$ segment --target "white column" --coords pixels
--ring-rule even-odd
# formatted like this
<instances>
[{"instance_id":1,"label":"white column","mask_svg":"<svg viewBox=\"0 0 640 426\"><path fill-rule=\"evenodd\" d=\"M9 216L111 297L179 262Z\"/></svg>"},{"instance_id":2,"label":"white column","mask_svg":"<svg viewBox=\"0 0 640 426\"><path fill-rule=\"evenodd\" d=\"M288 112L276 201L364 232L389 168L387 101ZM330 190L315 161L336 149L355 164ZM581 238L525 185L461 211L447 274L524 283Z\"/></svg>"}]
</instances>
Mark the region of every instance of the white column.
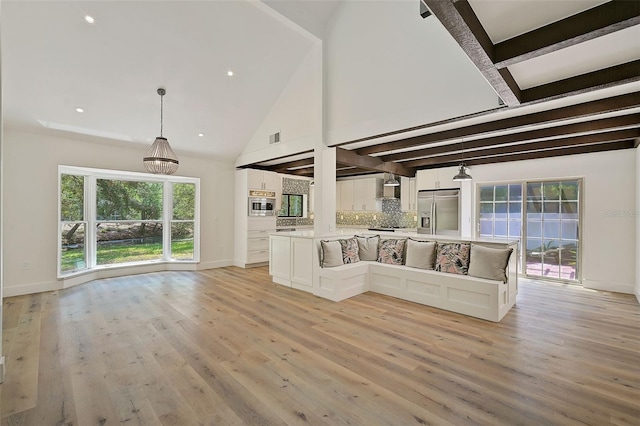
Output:
<instances>
[{"instance_id":1,"label":"white column","mask_svg":"<svg viewBox=\"0 0 640 426\"><path fill-rule=\"evenodd\" d=\"M336 155L336 151L335 147L322 147L314 149L314 232L316 236L320 236L335 231L336 227Z\"/></svg>"}]
</instances>

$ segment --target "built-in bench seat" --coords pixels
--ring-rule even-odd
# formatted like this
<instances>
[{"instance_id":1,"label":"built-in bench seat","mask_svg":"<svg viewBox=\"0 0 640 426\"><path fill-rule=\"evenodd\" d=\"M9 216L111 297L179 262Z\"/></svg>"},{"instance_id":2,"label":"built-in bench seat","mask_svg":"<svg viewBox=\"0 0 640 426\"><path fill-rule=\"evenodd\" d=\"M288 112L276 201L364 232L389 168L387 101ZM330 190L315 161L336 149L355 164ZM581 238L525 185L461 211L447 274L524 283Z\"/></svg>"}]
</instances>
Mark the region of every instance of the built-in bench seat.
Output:
<instances>
[{"instance_id":1,"label":"built-in bench seat","mask_svg":"<svg viewBox=\"0 0 640 426\"><path fill-rule=\"evenodd\" d=\"M365 292L370 291L486 320L497 322L515 305L517 292L517 243L504 243L501 247L513 247L515 253L510 257L506 272L506 282L465 275L442 272L399 265L386 264L373 261L361 261L328 268L321 267L320 257L321 253L320 242L318 238L314 262L313 285L313 294L338 302Z\"/></svg>"}]
</instances>

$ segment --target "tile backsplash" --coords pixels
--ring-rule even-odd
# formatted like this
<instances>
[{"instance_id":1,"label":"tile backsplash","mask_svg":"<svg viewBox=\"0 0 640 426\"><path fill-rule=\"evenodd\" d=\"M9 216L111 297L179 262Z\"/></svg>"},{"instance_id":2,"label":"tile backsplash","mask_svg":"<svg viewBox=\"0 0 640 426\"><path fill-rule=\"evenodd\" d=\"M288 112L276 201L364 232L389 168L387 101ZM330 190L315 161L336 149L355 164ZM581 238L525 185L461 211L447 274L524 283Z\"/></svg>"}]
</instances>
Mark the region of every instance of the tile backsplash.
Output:
<instances>
[{"instance_id":1,"label":"tile backsplash","mask_svg":"<svg viewBox=\"0 0 640 426\"><path fill-rule=\"evenodd\" d=\"M338 211L336 214L336 222L337 226L347 226L388 227L413 228L417 226L417 216L416 212L402 212L401 207L400 200L396 198L382 199L382 211L378 212L368 211Z\"/></svg>"},{"instance_id":2,"label":"tile backsplash","mask_svg":"<svg viewBox=\"0 0 640 426\"><path fill-rule=\"evenodd\" d=\"M416 212L403 212L401 209L401 203L399 198L386 198L382 200L382 207L381 211L340 211L336 212L336 222L337 226L380 227L389 227L412 228L417 227L417 216ZM309 181L307 180L288 178L284 177L282 182L283 194L302 194L309 195ZM296 218L278 217L276 223L278 227L289 227L313 225L314 221L310 218L313 212L308 210L307 218Z\"/></svg>"},{"instance_id":3,"label":"tile backsplash","mask_svg":"<svg viewBox=\"0 0 640 426\"><path fill-rule=\"evenodd\" d=\"M309 195L309 187L310 181L301 179L296 179L284 177L282 181L282 193L286 194ZM302 218L278 217L276 220L276 226L281 227L289 227L313 225L314 221L310 217L311 211L307 211L307 218Z\"/></svg>"}]
</instances>

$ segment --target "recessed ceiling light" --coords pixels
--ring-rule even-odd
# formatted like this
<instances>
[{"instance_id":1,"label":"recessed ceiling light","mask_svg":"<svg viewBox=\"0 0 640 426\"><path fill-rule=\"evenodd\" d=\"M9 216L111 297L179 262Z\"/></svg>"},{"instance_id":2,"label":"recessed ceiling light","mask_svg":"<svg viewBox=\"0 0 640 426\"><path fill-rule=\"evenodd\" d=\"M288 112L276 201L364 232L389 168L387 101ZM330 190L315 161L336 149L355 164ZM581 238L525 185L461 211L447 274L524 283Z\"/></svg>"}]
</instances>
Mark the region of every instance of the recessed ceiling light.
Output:
<instances>
[{"instance_id":1,"label":"recessed ceiling light","mask_svg":"<svg viewBox=\"0 0 640 426\"><path fill-rule=\"evenodd\" d=\"M199 138L200 137L203 137L204 135L204 133L198 133Z\"/></svg>"},{"instance_id":2,"label":"recessed ceiling light","mask_svg":"<svg viewBox=\"0 0 640 426\"><path fill-rule=\"evenodd\" d=\"M85 112L83 111L85 110L81 107L77 107L75 110L79 113Z\"/></svg>"},{"instance_id":3,"label":"recessed ceiling light","mask_svg":"<svg viewBox=\"0 0 640 426\"><path fill-rule=\"evenodd\" d=\"M85 21L90 24L92 24L96 21L95 20L92 16L88 15L85 16Z\"/></svg>"},{"instance_id":4,"label":"recessed ceiling light","mask_svg":"<svg viewBox=\"0 0 640 426\"><path fill-rule=\"evenodd\" d=\"M234 72L230 70L227 72L227 75L231 77L232 76L234 75Z\"/></svg>"}]
</instances>

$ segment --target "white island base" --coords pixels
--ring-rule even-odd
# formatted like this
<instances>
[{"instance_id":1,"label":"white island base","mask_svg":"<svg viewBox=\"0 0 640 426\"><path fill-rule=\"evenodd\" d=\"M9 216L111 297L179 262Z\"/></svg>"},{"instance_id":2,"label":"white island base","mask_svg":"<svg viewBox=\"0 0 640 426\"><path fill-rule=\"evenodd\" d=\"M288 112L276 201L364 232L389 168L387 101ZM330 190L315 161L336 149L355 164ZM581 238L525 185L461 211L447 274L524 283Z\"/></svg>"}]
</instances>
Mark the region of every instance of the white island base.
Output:
<instances>
[{"instance_id":1,"label":"white island base","mask_svg":"<svg viewBox=\"0 0 640 426\"><path fill-rule=\"evenodd\" d=\"M499 322L515 304L517 293L517 241L511 240L464 239L453 237L444 238L413 234L408 235L379 233L382 238L412 238L444 242L470 242L496 248L512 247L513 251L507 269L507 282L497 281L465 275L452 274L397 265L382 264L377 262L366 261L329 268L320 268L320 239L331 240L351 237L354 233L315 238L312 231L274 234L270 235L270 272L273 282L312 293L317 296L338 302L362 293L370 291L494 322Z\"/></svg>"}]
</instances>

